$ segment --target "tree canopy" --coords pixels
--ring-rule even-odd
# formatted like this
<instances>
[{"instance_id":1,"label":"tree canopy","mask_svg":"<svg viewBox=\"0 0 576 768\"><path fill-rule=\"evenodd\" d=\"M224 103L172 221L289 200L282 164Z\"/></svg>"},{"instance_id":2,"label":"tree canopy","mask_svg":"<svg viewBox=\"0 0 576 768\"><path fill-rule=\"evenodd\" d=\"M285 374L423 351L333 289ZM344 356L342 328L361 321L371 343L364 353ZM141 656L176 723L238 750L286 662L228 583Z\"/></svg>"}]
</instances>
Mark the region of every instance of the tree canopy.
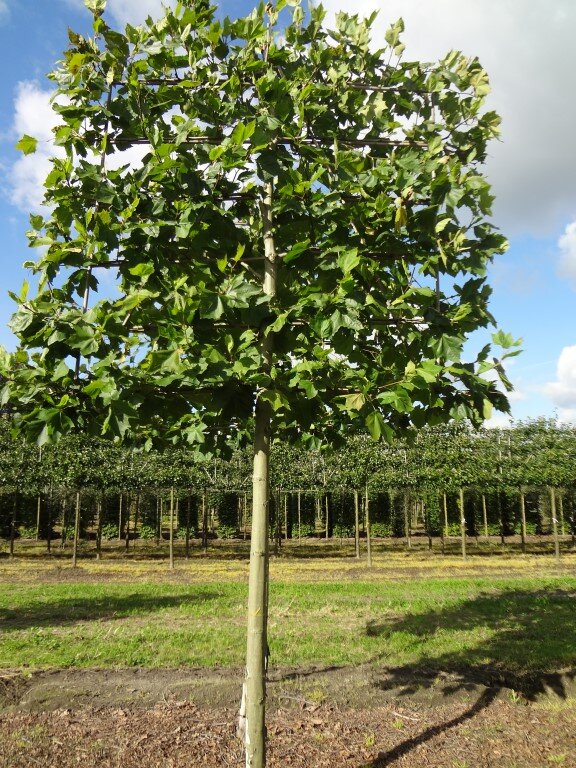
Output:
<instances>
[{"instance_id":1,"label":"tree canopy","mask_svg":"<svg viewBox=\"0 0 576 768\"><path fill-rule=\"evenodd\" d=\"M466 335L493 322L488 307L487 265L505 246L505 239L487 222L492 198L482 171L488 141L498 134L499 117L483 108L489 81L479 62L454 52L435 65L403 60L402 21L392 25L378 50L371 43L372 20L339 13L335 30L326 30L322 7L303 7L293 0L256 8L247 18L219 20L206 0L180 2L159 21L116 32L103 20L104 2L87 0L94 14L94 38L70 34L70 47L51 77L56 85L54 107L62 119L54 134L66 156L54 160L46 184L46 214L31 216L30 244L40 249L39 259L29 265L39 277L39 291L32 297L23 289L11 326L21 342L17 354L3 357L3 402L15 404L23 431L43 444L73 427L110 436L187 442L207 450L229 435L250 436L255 399L269 403L277 430L316 448L322 437L338 438L351 422L366 427L375 439L426 423L466 417L478 424L491 408L508 409L488 371L504 372L487 345L471 362L462 358ZM274 234L275 294L264 291L262 242L267 228ZM273 360L265 364L264 339L273 339ZM510 351L514 341L500 332L494 339ZM293 15L286 28L277 25L279 11ZM31 153L36 145L25 136L20 149ZM264 210L266 188L274 189Z\"/></svg>"}]
</instances>

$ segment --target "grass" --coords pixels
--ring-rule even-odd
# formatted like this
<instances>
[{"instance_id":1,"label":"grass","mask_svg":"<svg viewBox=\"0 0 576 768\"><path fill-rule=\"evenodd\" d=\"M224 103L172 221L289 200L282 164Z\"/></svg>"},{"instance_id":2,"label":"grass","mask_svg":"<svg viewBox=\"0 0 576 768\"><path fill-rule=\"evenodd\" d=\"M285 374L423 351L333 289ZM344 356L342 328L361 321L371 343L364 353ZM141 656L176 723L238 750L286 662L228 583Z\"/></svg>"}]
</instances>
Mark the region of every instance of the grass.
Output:
<instances>
[{"instance_id":1,"label":"grass","mask_svg":"<svg viewBox=\"0 0 576 768\"><path fill-rule=\"evenodd\" d=\"M576 666L575 578L572 569L532 560L509 558L507 572L497 567L493 574L475 571L477 565L448 560L441 565L424 556L407 559L389 553L370 571L353 559L292 560L274 559L271 564L270 643L274 666L327 666L372 663L399 670L413 666L459 673L472 667L488 668L508 676L552 672ZM159 562L86 562L76 571L43 563L3 562L0 572L0 669L38 669L72 667L117 667L242 666L244 656L247 564L241 560L197 559L170 572Z\"/></svg>"}]
</instances>

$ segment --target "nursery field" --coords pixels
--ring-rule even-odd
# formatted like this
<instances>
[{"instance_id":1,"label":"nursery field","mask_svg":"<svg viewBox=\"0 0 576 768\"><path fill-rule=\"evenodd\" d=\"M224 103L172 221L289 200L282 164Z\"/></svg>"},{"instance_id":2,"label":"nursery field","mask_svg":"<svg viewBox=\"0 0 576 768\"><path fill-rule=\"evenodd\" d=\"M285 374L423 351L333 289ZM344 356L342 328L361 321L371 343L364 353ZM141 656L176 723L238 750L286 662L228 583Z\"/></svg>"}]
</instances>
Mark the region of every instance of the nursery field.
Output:
<instances>
[{"instance_id":1,"label":"nursery field","mask_svg":"<svg viewBox=\"0 0 576 768\"><path fill-rule=\"evenodd\" d=\"M576 765L576 622L574 618L576 559L568 549L559 564L551 557L484 550L463 560L454 555L440 557L423 549L407 553L376 545L371 569L350 554L350 546L326 545L288 546L271 559L269 724L270 766L443 766L453 768ZM242 751L233 731L242 678L248 566L242 542L219 542L206 557L198 554L170 570L162 559L113 557L82 560L75 570L67 560L23 556L0 560L0 767L43 766L242 766Z\"/></svg>"}]
</instances>

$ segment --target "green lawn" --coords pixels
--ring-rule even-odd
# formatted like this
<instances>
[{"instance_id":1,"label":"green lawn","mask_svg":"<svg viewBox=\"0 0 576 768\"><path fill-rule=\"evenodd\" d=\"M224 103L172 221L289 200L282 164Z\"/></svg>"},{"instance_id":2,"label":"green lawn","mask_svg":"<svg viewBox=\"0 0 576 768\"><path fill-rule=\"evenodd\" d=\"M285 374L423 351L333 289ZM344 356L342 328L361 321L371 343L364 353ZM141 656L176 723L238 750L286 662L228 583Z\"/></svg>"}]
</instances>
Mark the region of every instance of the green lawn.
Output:
<instances>
[{"instance_id":1,"label":"green lawn","mask_svg":"<svg viewBox=\"0 0 576 768\"><path fill-rule=\"evenodd\" d=\"M323 579L311 573L309 580L294 580L289 567L285 574L277 567L270 593L270 645L273 665L344 665L370 662L396 668L408 665L456 671L485 664L508 673L553 671L576 666L576 578L566 575L477 576L435 577L417 572L400 580L387 578ZM92 572L59 580L10 579L9 569L0 573L0 669L44 669L53 667L166 666L241 666L244 656L246 580L213 577L202 581L190 578L159 579L141 572L132 582L126 574L94 577Z\"/></svg>"}]
</instances>

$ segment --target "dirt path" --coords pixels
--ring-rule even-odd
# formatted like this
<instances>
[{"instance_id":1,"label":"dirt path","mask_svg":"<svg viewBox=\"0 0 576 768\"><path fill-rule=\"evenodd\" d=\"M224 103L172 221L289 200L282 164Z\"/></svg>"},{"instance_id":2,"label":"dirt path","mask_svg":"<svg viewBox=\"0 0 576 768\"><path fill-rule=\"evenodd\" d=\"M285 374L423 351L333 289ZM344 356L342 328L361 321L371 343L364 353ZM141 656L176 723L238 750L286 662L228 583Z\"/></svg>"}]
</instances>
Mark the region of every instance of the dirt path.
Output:
<instances>
[{"instance_id":1,"label":"dirt path","mask_svg":"<svg viewBox=\"0 0 576 768\"><path fill-rule=\"evenodd\" d=\"M410 768L549 768L553 765L576 768L576 699L572 697L573 676L565 675L539 687L548 692L533 703L486 672L485 681L462 675L412 674L367 667L341 669L275 670L269 686L269 768L383 768L387 766ZM234 734L236 705L241 675L240 670L135 670L62 670L25 677L7 672L0 676L0 768L78 768L191 768L242 767L242 752Z\"/></svg>"}]
</instances>

